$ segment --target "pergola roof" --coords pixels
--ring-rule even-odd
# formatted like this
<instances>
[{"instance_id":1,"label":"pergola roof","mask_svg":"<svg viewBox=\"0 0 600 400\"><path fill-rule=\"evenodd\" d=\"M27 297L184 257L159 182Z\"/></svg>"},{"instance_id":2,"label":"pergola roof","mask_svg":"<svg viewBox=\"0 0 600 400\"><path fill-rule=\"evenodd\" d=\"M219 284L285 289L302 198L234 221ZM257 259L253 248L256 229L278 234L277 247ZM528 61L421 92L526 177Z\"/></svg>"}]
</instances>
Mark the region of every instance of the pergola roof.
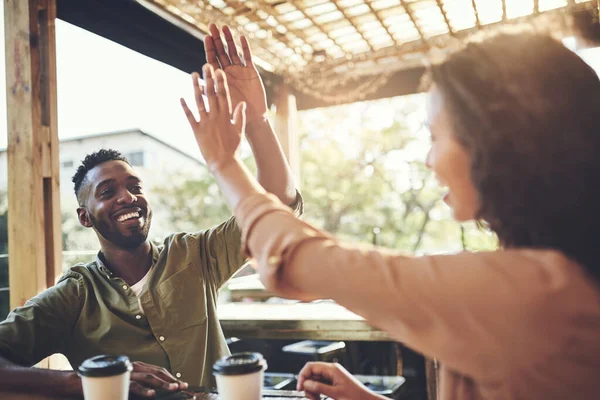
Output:
<instances>
[{"instance_id":1,"label":"pergola roof","mask_svg":"<svg viewBox=\"0 0 600 400\"><path fill-rule=\"evenodd\" d=\"M527 23L533 26L547 26L551 22L553 32L566 37L573 34L573 20L595 40L600 38L596 0L287 0L77 0L60 0L57 5L59 17L188 71L199 69L204 60L198 40L208 31L208 23L227 24L249 37L271 101L273 88L282 81L287 82L298 97L298 109L415 93L426 62L442 54L452 45L479 31L491 30L501 25Z\"/></svg>"},{"instance_id":2,"label":"pergola roof","mask_svg":"<svg viewBox=\"0 0 600 400\"><path fill-rule=\"evenodd\" d=\"M501 24L528 21L534 24L541 18L554 20L560 33L569 34L565 16L569 13L597 8L596 0L288 0L143 0L205 33L209 22L213 22L230 25L249 37L262 68L281 76L297 90L317 97L324 101L333 103L364 99L384 86L395 72L421 66L430 56L442 52L451 43L468 35Z\"/></svg>"}]
</instances>

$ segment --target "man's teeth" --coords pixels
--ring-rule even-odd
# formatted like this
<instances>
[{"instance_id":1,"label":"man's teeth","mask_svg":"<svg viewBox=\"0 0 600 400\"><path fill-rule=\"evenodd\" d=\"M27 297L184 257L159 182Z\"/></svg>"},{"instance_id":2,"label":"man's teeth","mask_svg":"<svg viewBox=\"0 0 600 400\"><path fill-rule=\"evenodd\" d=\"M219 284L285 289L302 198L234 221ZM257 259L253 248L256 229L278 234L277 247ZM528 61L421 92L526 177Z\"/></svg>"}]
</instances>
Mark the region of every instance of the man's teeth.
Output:
<instances>
[{"instance_id":1,"label":"man's teeth","mask_svg":"<svg viewBox=\"0 0 600 400\"><path fill-rule=\"evenodd\" d=\"M133 212L131 213L130 213L119 216L117 220L120 222L122 222L128 219L135 218L139 218L139 213L137 212Z\"/></svg>"}]
</instances>

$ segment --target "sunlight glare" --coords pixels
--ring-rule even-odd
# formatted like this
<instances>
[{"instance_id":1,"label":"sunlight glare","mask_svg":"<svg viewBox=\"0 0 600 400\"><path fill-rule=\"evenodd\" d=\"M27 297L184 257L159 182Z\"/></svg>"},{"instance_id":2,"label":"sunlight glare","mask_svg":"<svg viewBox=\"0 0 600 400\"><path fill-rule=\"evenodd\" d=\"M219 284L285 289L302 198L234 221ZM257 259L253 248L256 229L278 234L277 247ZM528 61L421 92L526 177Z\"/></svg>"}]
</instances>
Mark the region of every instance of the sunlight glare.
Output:
<instances>
[{"instance_id":1,"label":"sunlight glare","mask_svg":"<svg viewBox=\"0 0 600 400\"><path fill-rule=\"evenodd\" d=\"M506 11L508 19L516 18L532 14L534 10L534 4L533 0L506 0Z\"/></svg>"},{"instance_id":2,"label":"sunlight glare","mask_svg":"<svg viewBox=\"0 0 600 400\"><path fill-rule=\"evenodd\" d=\"M478 12L479 17L481 24L489 24L501 21L502 19L502 7L500 1L480 0L475 0Z\"/></svg>"},{"instance_id":3,"label":"sunlight glare","mask_svg":"<svg viewBox=\"0 0 600 400\"><path fill-rule=\"evenodd\" d=\"M539 3L539 8L540 12L556 9L558 8L567 6L567 1L565 0L540 0Z\"/></svg>"}]
</instances>

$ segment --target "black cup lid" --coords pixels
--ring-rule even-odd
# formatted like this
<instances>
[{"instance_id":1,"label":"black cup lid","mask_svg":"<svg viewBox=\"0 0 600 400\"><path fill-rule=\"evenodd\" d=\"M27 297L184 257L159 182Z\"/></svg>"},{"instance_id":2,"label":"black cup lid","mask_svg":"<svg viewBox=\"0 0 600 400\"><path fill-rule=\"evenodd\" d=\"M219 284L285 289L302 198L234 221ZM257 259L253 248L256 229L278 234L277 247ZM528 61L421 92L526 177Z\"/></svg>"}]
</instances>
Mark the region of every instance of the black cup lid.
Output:
<instances>
[{"instance_id":1,"label":"black cup lid","mask_svg":"<svg viewBox=\"0 0 600 400\"><path fill-rule=\"evenodd\" d=\"M266 361L260 353L254 353L247 352L243 353L237 353L223 357L213 365L213 373L223 375L236 375L247 374L263 370L267 368L267 364Z\"/></svg>"},{"instance_id":2,"label":"black cup lid","mask_svg":"<svg viewBox=\"0 0 600 400\"><path fill-rule=\"evenodd\" d=\"M99 355L85 360L78 368L79 375L86 377L105 377L119 375L133 369L132 365L128 357L123 356Z\"/></svg>"}]
</instances>

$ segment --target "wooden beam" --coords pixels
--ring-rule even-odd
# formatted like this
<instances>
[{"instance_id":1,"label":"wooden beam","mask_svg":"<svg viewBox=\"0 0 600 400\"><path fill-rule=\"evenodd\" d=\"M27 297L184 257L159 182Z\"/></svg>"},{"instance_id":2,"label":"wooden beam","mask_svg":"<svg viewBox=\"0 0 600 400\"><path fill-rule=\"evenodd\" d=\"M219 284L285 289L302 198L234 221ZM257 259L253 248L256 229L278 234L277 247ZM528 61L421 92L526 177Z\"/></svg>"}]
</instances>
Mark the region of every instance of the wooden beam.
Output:
<instances>
[{"instance_id":1,"label":"wooden beam","mask_svg":"<svg viewBox=\"0 0 600 400\"><path fill-rule=\"evenodd\" d=\"M56 96L56 59L55 34L56 0L4 0L5 26L8 139L8 199L10 303L13 308L21 305L30 298L54 284L62 269L61 215L59 197L59 171Z\"/></svg>"},{"instance_id":2,"label":"wooden beam","mask_svg":"<svg viewBox=\"0 0 600 400\"><path fill-rule=\"evenodd\" d=\"M297 0L292 0L292 3L303 16L307 19L333 42L337 46L346 54L349 54L344 49L340 43L335 38L331 38L328 32L322 24L317 23L315 19L311 15L307 13L302 3ZM315 49L313 46L313 50L319 50Z\"/></svg>"},{"instance_id":3,"label":"wooden beam","mask_svg":"<svg viewBox=\"0 0 600 400\"><path fill-rule=\"evenodd\" d=\"M443 5L442 0L436 0L436 2L441 13L448 28L448 31L450 35L455 36L455 32L452 26L448 16L444 8L444 3Z\"/></svg>"},{"instance_id":4,"label":"wooden beam","mask_svg":"<svg viewBox=\"0 0 600 400\"><path fill-rule=\"evenodd\" d=\"M423 32L411 7L411 3L410 3L405 0L399 0L401 5L405 10L410 19L418 33L422 41L427 49L431 47L428 40L425 36L424 32Z\"/></svg>"},{"instance_id":5,"label":"wooden beam","mask_svg":"<svg viewBox=\"0 0 600 400\"><path fill-rule=\"evenodd\" d=\"M426 358L425 362L427 389L428 400L438 400L439 376L439 368L437 360L428 358Z\"/></svg>"},{"instance_id":6,"label":"wooden beam","mask_svg":"<svg viewBox=\"0 0 600 400\"><path fill-rule=\"evenodd\" d=\"M337 0L333 0L332 2L335 6L337 9L351 25L360 35L362 39L366 42L369 48L369 52L373 50L373 47L370 42L365 36L364 34L358 27L354 22L351 16L349 16L345 10L341 7L338 5ZM393 37L391 37L392 39L393 41Z\"/></svg>"},{"instance_id":7,"label":"wooden beam","mask_svg":"<svg viewBox=\"0 0 600 400\"><path fill-rule=\"evenodd\" d=\"M390 78L387 84L383 85L380 89L366 96L362 101L382 99L418 93L420 89L420 81L426 69L422 66L399 71L393 74ZM330 106L333 104L309 95L298 91L296 94L298 108L300 111L304 110ZM341 88L342 91L347 88ZM337 103L343 104L348 102Z\"/></svg>"},{"instance_id":8,"label":"wooden beam","mask_svg":"<svg viewBox=\"0 0 600 400\"><path fill-rule=\"evenodd\" d=\"M472 0L472 6L474 13L476 21L476 25L477 29L481 29L481 23L480 21L478 8L475 0Z\"/></svg>"},{"instance_id":9,"label":"wooden beam","mask_svg":"<svg viewBox=\"0 0 600 400\"><path fill-rule=\"evenodd\" d=\"M398 41L390 30L388 26L384 23L384 21L379 14L379 11L374 9L371 3L372 2L366 2L367 5L372 14L373 14L381 25L386 31L386 32L390 37L393 41L396 46L400 46Z\"/></svg>"},{"instance_id":10,"label":"wooden beam","mask_svg":"<svg viewBox=\"0 0 600 400\"><path fill-rule=\"evenodd\" d=\"M275 97L275 105L276 109L275 118L274 129L293 173L297 188L300 188L300 170L299 147L299 140L297 131L298 121L298 113L295 96L291 92L287 84L283 83L277 86Z\"/></svg>"}]
</instances>

